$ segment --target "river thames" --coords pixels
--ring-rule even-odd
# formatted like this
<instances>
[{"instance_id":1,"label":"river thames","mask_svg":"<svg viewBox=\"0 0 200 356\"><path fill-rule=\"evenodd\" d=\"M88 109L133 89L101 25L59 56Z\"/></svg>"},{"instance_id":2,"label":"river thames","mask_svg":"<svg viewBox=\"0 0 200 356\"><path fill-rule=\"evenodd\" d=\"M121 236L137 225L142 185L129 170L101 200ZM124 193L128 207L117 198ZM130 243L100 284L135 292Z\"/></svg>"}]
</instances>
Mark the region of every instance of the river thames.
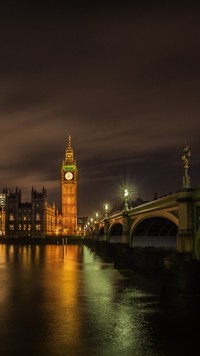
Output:
<instances>
[{"instance_id":1,"label":"river thames","mask_svg":"<svg viewBox=\"0 0 200 356\"><path fill-rule=\"evenodd\" d=\"M172 308L162 306L159 302L160 284L156 277L152 279L131 271L119 271L113 268L112 263L105 263L87 247L69 245L64 247L60 245L34 246L8 246L1 244L0 250L0 356L17 355L48 355L52 356L69 355L125 356L130 355L136 356L195 355L199 353L199 324L200 320L199 311L194 309Z\"/></svg>"}]
</instances>

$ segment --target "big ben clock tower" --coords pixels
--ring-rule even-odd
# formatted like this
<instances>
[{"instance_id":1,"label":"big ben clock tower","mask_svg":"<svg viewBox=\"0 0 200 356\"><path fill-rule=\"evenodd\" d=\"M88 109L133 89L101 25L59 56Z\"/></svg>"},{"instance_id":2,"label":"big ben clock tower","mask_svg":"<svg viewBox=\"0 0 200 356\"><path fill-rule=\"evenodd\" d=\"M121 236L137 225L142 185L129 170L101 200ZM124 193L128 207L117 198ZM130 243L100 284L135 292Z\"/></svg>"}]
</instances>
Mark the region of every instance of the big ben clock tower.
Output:
<instances>
[{"instance_id":1,"label":"big ben clock tower","mask_svg":"<svg viewBox=\"0 0 200 356\"><path fill-rule=\"evenodd\" d=\"M61 172L61 185L62 207L62 230L64 235L68 235L72 236L76 235L77 231L77 173L78 173L77 169L76 162L74 158L73 150L71 144L71 137L69 134L68 145L66 152L65 159L62 163Z\"/></svg>"}]
</instances>

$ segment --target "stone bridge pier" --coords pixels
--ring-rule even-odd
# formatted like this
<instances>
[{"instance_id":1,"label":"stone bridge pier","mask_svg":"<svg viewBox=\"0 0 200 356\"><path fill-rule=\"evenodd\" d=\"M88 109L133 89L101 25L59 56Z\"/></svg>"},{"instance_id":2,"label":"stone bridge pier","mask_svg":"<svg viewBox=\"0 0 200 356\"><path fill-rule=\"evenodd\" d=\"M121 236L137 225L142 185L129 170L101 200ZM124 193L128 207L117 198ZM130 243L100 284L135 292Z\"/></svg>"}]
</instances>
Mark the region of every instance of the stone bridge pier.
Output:
<instances>
[{"instance_id":1,"label":"stone bridge pier","mask_svg":"<svg viewBox=\"0 0 200 356\"><path fill-rule=\"evenodd\" d=\"M194 248L195 244L195 235L194 212L192 192L193 191L184 191L179 193L179 196L177 200L178 208L179 227L176 242L176 248L179 253L185 253L193 255L194 258L198 260L199 256L197 256Z\"/></svg>"},{"instance_id":2,"label":"stone bridge pier","mask_svg":"<svg viewBox=\"0 0 200 356\"><path fill-rule=\"evenodd\" d=\"M177 200L178 208L178 218L179 222L177 238L176 239L176 254L167 256L164 260L163 268L164 270L164 276L161 294L161 299L162 303L180 306L200 307L200 251L199 247L200 235L200 225L199 227L200 220L199 193L199 189L195 191L191 189L180 192Z\"/></svg>"}]
</instances>

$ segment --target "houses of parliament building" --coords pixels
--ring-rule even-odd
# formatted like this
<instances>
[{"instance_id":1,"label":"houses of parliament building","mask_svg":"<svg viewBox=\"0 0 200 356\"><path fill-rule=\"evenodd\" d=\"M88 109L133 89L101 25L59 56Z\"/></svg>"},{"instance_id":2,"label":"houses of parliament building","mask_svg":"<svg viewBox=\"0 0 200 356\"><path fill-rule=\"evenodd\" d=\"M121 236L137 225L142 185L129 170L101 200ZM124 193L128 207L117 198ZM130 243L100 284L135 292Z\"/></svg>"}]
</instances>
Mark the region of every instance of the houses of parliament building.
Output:
<instances>
[{"instance_id":1,"label":"houses of parliament building","mask_svg":"<svg viewBox=\"0 0 200 356\"><path fill-rule=\"evenodd\" d=\"M61 202L62 210L60 214L57 210L55 204L49 205L47 199L47 190L43 187L41 191L38 191L34 188L31 190L31 202L22 202L21 195L21 190L17 187L14 192L7 188L4 188L0 197L0 236L11 237L43 237L64 235L65 236L75 236L81 233L77 226L77 173L78 175L77 167L71 143L71 136L68 137L68 146L66 150L65 158L62 162L61 169Z\"/></svg>"}]
</instances>

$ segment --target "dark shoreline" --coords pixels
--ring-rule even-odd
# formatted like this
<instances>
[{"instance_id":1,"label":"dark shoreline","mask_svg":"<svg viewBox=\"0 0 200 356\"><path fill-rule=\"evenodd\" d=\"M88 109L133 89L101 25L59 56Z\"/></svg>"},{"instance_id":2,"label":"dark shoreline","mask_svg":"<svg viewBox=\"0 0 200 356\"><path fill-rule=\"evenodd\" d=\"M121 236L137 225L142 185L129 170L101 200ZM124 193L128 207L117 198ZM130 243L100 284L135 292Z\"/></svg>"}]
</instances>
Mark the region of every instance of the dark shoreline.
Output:
<instances>
[{"instance_id":1,"label":"dark shoreline","mask_svg":"<svg viewBox=\"0 0 200 356\"><path fill-rule=\"evenodd\" d=\"M1 237L0 240L0 244L13 245L55 245L59 244L64 245L71 244L78 245L82 245L84 241L84 238L79 236L64 236L60 237L53 236L49 237Z\"/></svg>"}]
</instances>

